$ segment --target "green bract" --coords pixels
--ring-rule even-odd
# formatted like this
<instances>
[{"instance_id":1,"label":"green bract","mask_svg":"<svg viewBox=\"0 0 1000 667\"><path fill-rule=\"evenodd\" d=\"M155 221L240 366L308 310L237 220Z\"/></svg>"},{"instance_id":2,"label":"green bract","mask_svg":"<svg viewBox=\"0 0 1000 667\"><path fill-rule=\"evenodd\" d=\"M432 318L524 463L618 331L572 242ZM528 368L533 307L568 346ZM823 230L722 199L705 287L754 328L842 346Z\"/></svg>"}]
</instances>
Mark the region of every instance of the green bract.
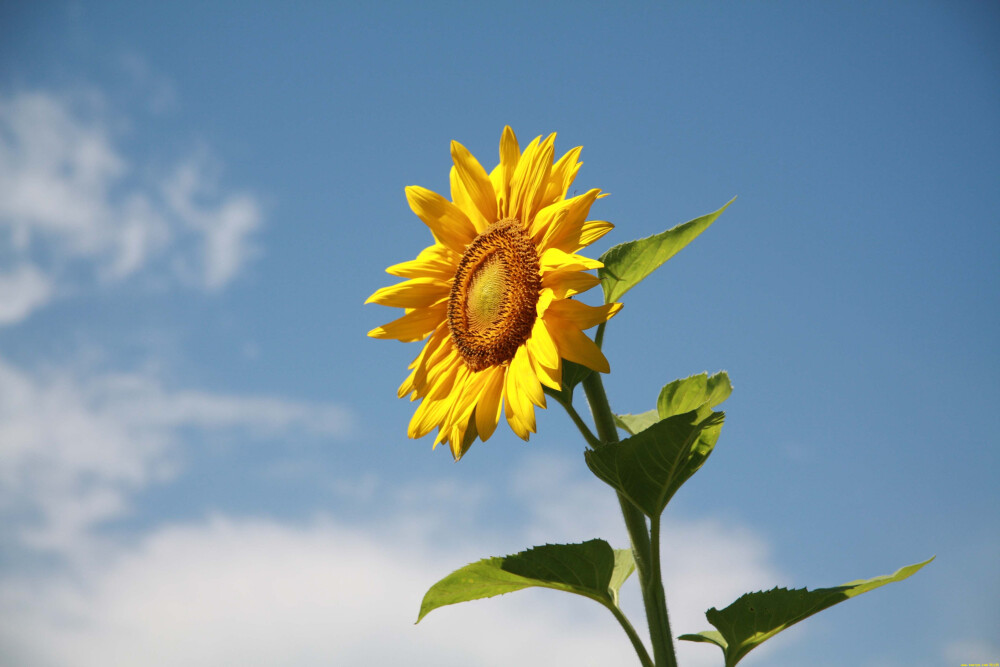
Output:
<instances>
[{"instance_id":1,"label":"green bract","mask_svg":"<svg viewBox=\"0 0 1000 667\"><path fill-rule=\"evenodd\" d=\"M687 245L712 224L732 202L735 198L717 211L682 224L664 232L645 238L614 246L601 256L600 260L605 266L597 271L604 291L606 304L614 302Z\"/></svg>"}]
</instances>

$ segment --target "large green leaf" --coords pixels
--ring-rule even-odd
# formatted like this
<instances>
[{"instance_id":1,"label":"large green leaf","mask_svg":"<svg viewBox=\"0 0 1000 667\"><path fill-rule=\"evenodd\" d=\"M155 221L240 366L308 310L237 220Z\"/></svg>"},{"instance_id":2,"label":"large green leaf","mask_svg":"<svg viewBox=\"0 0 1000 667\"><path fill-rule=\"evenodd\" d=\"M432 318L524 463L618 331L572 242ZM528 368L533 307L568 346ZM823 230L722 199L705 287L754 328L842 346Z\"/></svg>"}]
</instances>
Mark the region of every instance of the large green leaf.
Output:
<instances>
[{"instance_id":1,"label":"large green leaf","mask_svg":"<svg viewBox=\"0 0 1000 667\"><path fill-rule=\"evenodd\" d=\"M907 578L932 561L933 557L926 561L901 568L893 574L849 582L840 586L813 590L776 588L768 591L745 594L721 611L713 607L706 612L707 619L718 630L679 636L683 640L713 643L724 651L726 667L733 667L751 650L779 632L804 619L835 604L890 583L900 581Z\"/></svg>"},{"instance_id":2,"label":"large green leaf","mask_svg":"<svg viewBox=\"0 0 1000 667\"><path fill-rule=\"evenodd\" d=\"M649 237L620 244L611 248L599 258L604 265L598 271L607 304L616 301L623 295L687 245L712 224L735 198L717 211L681 224L669 230Z\"/></svg>"},{"instance_id":3,"label":"large green leaf","mask_svg":"<svg viewBox=\"0 0 1000 667\"><path fill-rule=\"evenodd\" d=\"M595 600L608 607L617 606L618 591L635 567L630 550L613 550L604 540L597 539L578 544L547 545L537 547L509 556L488 558L468 565L453 572L432 586L424 596L417 621L436 608L461 602L491 597L531 587L543 587L575 593Z\"/></svg>"},{"instance_id":4,"label":"large green leaf","mask_svg":"<svg viewBox=\"0 0 1000 667\"><path fill-rule=\"evenodd\" d=\"M724 418L723 412L691 411L661 420L636 434L617 443L605 445L585 452L587 465L595 475L624 495L651 519L658 518L669 500L685 481L699 469L711 452L718 438Z\"/></svg>"}]
</instances>

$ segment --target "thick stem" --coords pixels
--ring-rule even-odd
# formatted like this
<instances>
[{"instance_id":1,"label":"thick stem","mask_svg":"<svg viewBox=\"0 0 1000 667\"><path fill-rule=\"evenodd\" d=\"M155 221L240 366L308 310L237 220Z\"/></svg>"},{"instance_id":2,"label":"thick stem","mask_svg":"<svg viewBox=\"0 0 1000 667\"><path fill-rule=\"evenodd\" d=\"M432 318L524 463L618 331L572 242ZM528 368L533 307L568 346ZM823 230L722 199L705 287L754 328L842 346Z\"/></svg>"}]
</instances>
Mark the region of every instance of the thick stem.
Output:
<instances>
[{"instance_id":1,"label":"thick stem","mask_svg":"<svg viewBox=\"0 0 1000 667\"><path fill-rule=\"evenodd\" d=\"M661 579L659 573L659 533L657 525L655 548L652 546L644 514L619 492L618 497L631 542L644 603L656 667L677 667L676 658L670 631ZM600 374L592 371L582 382L592 411L599 439L609 445L619 442L617 430Z\"/></svg>"},{"instance_id":2,"label":"thick stem","mask_svg":"<svg viewBox=\"0 0 1000 667\"><path fill-rule=\"evenodd\" d=\"M656 605L661 612L660 618L662 635L667 638L668 660L666 664L670 667L676 667L677 663L672 638L672 634L670 626L662 577L660 550L660 530L661 526L660 517L650 521L651 551L651 560L652 570L649 582L650 590L657 596Z\"/></svg>"}]
</instances>

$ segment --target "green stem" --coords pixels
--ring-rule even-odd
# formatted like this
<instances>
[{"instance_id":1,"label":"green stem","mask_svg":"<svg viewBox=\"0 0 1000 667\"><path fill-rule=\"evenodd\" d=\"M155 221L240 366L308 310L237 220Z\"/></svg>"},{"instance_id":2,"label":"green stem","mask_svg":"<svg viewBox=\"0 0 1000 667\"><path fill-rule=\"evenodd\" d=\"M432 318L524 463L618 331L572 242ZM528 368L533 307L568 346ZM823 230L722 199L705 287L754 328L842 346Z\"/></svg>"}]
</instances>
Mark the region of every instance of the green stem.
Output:
<instances>
[{"instance_id":1,"label":"green stem","mask_svg":"<svg viewBox=\"0 0 1000 667\"><path fill-rule=\"evenodd\" d=\"M676 660L659 571L659 531L656 525L656 546L652 548L645 515L620 492L618 497L631 542L648 622L656 667L677 667ZM582 382L592 411L599 438L608 446L619 441L617 430L600 373L591 371Z\"/></svg>"},{"instance_id":2,"label":"green stem","mask_svg":"<svg viewBox=\"0 0 1000 667\"><path fill-rule=\"evenodd\" d=\"M660 550L660 534L661 522L659 516L650 520L651 554L652 571L649 583L650 590L657 596L656 605L661 613L660 619L663 636L667 637L669 650L667 666L676 667L677 663L672 640L672 634L670 626L662 577Z\"/></svg>"},{"instance_id":3,"label":"green stem","mask_svg":"<svg viewBox=\"0 0 1000 667\"><path fill-rule=\"evenodd\" d=\"M638 656L643 667L655 667L654 663L634 628L621 610L617 605L606 605L619 622L629 638Z\"/></svg>"},{"instance_id":4,"label":"green stem","mask_svg":"<svg viewBox=\"0 0 1000 667\"><path fill-rule=\"evenodd\" d=\"M601 443L598 439L592 432L587 424L575 409L571 402L564 401L561 395L552 390L547 387L543 387L545 393L556 400L566 411L583 436L587 443L592 449L596 449Z\"/></svg>"}]
</instances>

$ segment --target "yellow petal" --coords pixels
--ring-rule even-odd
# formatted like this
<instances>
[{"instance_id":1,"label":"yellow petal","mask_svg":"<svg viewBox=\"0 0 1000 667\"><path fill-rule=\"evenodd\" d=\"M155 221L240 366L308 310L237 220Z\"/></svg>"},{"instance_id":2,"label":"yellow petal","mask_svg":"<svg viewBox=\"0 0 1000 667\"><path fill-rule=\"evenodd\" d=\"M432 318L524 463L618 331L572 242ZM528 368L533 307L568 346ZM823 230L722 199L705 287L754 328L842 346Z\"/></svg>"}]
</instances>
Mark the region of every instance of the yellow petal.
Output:
<instances>
[{"instance_id":1,"label":"yellow petal","mask_svg":"<svg viewBox=\"0 0 1000 667\"><path fill-rule=\"evenodd\" d=\"M451 142L451 153L460 181L469 194L473 202L486 220L493 222L497 221L497 206L496 195L486 171L470 152L462 145L456 141Z\"/></svg>"},{"instance_id":2,"label":"yellow petal","mask_svg":"<svg viewBox=\"0 0 1000 667\"><path fill-rule=\"evenodd\" d=\"M531 432L527 426L522 420L519 412L517 412L513 406L513 400L512 393L516 394L516 390L512 385L512 380L507 379L504 385L504 410L505 416L511 428L517 436L526 441L528 440ZM509 372L506 378L510 378Z\"/></svg>"},{"instance_id":3,"label":"yellow petal","mask_svg":"<svg viewBox=\"0 0 1000 667\"><path fill-rule=\"evenodd\" d=\"M529 356L532 367L540 383L556 391L560 391L561 387L561 358L556 368L550 368L546 366L535 356L533 352L529 349Z\"/></svg>"},{"instance_id":4,"label":"yellow petal","mask_svg":"<svg viewBox=\"0 0 1000 667\"><path fill-rule=\"evenodd\" d=\"M556 345L544 323L543 318L539 317L535 321L530 335L527 341L527 345L532 356L547 367L552 368L558 368L560 365L560 357Z\"/></svg>"},{"instance_id":5,"label":"yellow petal","mask_svg":"<svg viewBox=\"0 0 1000 667\"><path fill-rule=\"evenodd\" d=\"M498 424L501 412L501 401L506 369L501 366L495 366L480 372L485 375L486 380L475 410L476 427L481 439L485 441L493 434Z\"/></svg>"},{"instance_id":6,"label":"yellow petal","mask_svg":"<svg viewBox=\"0 0 1000 667\"><path fill-rule=\"evenodd\" d=\"M488 226L491 223L485 219L466 189L459 176L458 171L453 165L450 170L450 182L452 199L456 205L465 213L472 223L478 233L482 233Z\"/></svg>"},{"instance_id":7,"label":"yellow petal","mask_svg":"<svg viewBox=\"0 0 1000 667\"><path fill-rule=\"evenodd\" d=\"M617 313L622 307L622 303L613 303L595 307L570 299L555 300L547 310L547 315L553 315L571 323L580 330L585 330L607 321Z\"/></svg>"},{"instance_id":8,"label":"yellow petal","mask_svg":"<svg viewBox=\"0 0 1000 667\"><path fill-rule=\"evenodd\" d=\"M405 381L400 386L397 392L399 398L412 394L411 400L415 400L418 396L416 394L418 390L422 390L426 384L426 365L428 358L433 356L448 336L449 331L446 325L442 323L433 333L427 341L418 355L408 366L412 371Z\"/></svg>"},{"instance_id":9,"label":"yellow petal","mask_svg":"<svg viewBox=\"0 0 1000 667\"><path fill-rule=\"evenodd\" d=\"M511 182L510 215L516 218L526 225L532 221L541 201L545 184L552 166L553 146L555 138L555 132L535 147L531 146L521 156Z\"/></svg>"},{"instance_id":10,"label":"yellow petal","mask_svg":"<svg viewBox=\"0 0 1000 667\"><path fill-rule=\"evenodd\" d=\"M409 365L413 371L411 384L413 393L411 401L426 395L428 390L429 372L439 368L441 361L454 351L454 346L446 323L441 323L428 340L420 355ZM403 392L406 382L398 391Z\"/></svg>"},{"instance_id":11,"label":"yellow petal","mask_svg":"<svg viewBox=\"0 0 1000 667\"><path fill-rule=\"evenodd\" d=\"M450 286L436 279L430 278L416 278L379 289L366 300L364 304L373 303L392 307L413 308L424 308L449 296Z\"/></svg>"},{"instance_id":12,"label":"yellow petal","mask_svg":"<svg viewBox=\"0 0 1000 667\"><path fill-rule=\"evenodd\" d=\"M585 247L597 241L614 228L612 223L605 221L585 221L582 227L579 242L579 247L575 248L563 248L568 252L576 252L581 248Z\"/></svg>"},{"instance_id":13,"label":"yellow petal","mask_svg":"<svg viewBox=\"0 0 1000 667\"><path fill-rule=\"evenodd\" d=\"M476 237L476 230L465 214L457 206L440 195L420 186L409 186L405 189L408 202L412 210L430 229L436 240L460 255L464 253L466 246Z\"/></svg>"},{"instance_id":14,"label":"yellow petal","mask_svg":"<svg viewBox=\"0 0 1000 667\"><path fill-rule=\"evenodd\" d=\"M531 365L529 355L526 347L522 345L517 351L511 363L511 371L516 374L516 385L532 404L541 408L546 408L545 396L540 383Z\"/></svg>"},{"instance_id":15,"label":"yellow petal","mask_svg":"<svg viewBox=\"0 0 1000 667\"><path fill-rule=\"evenodd\" d=\"M426 398L433 400L445 398L451 393L456 381L459 372L466 367L456 351L447 355L437 364L428 370Z\"/></svg>"},{"instance_id":16,"label":"yellow petal","mask_svg":"<svg viewBox=\"0 0 1000 667\"><path fill-rule=\"evenodd\" d=\"M543 275L551 271L578 270L596 269L604 266L602 262L579 255L567 253L557 248L550 248L543 252L540 258L540 269Z\"/></svg>"},{"instance_id":17,"label":"yellow petal","mask_svg":"<svg viewBox=\"0 0 1000 667\"><path fill-rule=\"evenodd\" d=\"M556 298L561 299L585 292L600 283L599 278L593 274L572 270L567 271L555 271L545 274L542 280L543 287L551 288Z\"/></svg>"},{"instance_id":18,"label":"yellow petal","mask_svg":"<svg viewBox=\"0 0 1000 667\"><path fill-rule=\"evenodd\" d=\"M415 439L422 438L435 428L439 427L451 404L447 399L441 400L430 400L425 398L418 406L408 426L408 437Z\"/></svg>"},{"instance_id":19,"label":"yellow petal","mask_svg":"<svg viewBox=\"0 0 1000 667\"><path fill-rule=\"evenodd\" d=\"M606 358L596 344L573 324L564 320L553 314L551 307L546 315L546 326L558 345L560 354L563 358L600 372L607 373L611 371Z\"/></svg>"},{"instance_id":20,"label":"yellow petal","mask_svg":"<svg viewBox=\"0 0 1000 667\"><path fill-rule=\"evenodd\" d=\"M479 435L474 418L470 419L463 425L455 425L452 430L452 435L449 439L449 445L454 458L456 462L464 455L475 441Z\"/></svg>"},{"instance_id":21,"label":"yellow petal","mask_svg":"<svg viewBox=\"0 0 1000 667\"><path fill-rule=\"evenodd\" d=\"M395 320L368 332L368 336L380 339L395 339L405 342L411 342L421 340L445 320L447 312L447 299L430 307L416 309Z\"/></svg>"},{"instance_id":22,"label":"yellow petal","mask_svg":"<svg viewBox=\"0 0 1000 667\"><path fill-rule=\"evenodd\" d=\"M600 195L600 189L591 189L586 193L562 202L566 213L559 217L550 225L541 238L535 237L537 246L542 252L551 247L559 248L567 252L575 251L578 247L583 226L593 203Z\"/></svg>"},{"instance_id":23,"label":"yellow petal","mask_svg":"<svg viewBox=\"0 0 1000 667\"><path fill-rule=\"evenodd\" d=\"M443 245L435 244L422 250L415 259L390 266L386 270L388 274L406 278L431 277L446 281L452 279L460 258L455 252Z\"/></svg>"},{"instance_id":24,"label":"yellow petal","mask_svg":"<svg viewBox=\"0 0 1000 667\"><path fill-rule=\"evenodd\" d=\"M582 164L578 159L583 147L575 147L560 158L552 168L546 187L542 202L544 205L564 199L566 194Z\"/></svg>"}]
</instances>

